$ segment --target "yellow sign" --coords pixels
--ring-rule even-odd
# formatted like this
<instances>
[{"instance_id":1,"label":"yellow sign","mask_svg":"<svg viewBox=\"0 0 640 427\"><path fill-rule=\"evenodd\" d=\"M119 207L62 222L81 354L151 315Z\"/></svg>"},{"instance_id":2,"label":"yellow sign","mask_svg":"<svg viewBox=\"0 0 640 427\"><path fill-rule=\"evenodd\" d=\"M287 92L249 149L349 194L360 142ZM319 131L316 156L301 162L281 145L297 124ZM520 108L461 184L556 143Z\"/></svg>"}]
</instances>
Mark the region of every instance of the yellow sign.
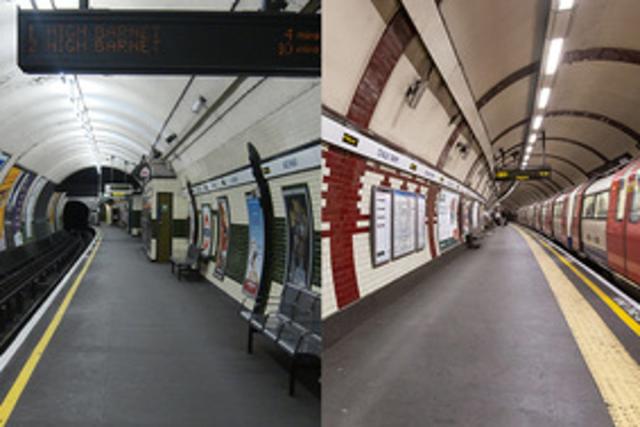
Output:
<instances>
[{"instance_id":1,"label":"yellow sign","mask_svg":"<svg viewBox=\"0 0 640 427\"><path fill-rule=\"evenodd\" d=\"M344 133L343 136L342 140L343 142L353 146L357 146L359 141L358 138L355 137L347 133Z\"/></svg>"}]
</instances>

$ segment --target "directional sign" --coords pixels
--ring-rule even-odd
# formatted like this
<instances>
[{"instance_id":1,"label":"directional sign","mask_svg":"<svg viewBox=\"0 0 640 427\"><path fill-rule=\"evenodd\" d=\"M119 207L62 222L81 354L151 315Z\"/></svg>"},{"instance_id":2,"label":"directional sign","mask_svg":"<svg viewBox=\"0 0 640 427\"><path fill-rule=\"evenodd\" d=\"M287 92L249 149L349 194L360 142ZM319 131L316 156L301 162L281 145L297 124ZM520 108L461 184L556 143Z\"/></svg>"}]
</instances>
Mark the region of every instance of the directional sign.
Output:
<instances>
[{"instance_id":1,"label":"directional sign","mask_svg":"<svg viewBox=\"0 0 640 427\"><path fill-rule=\"evenodd\" d=\"M539 168L537 169L527 169L523 170L517 169L505 169L496 171L495 180L498 181L520 181L533 180L546 179L551 177L551 168Z\"/></svg>"},{"instance_id":2,"label":"directional sign","mask_svg":"<svg viewBox=\"0 0 640 427\"><path fill-rule=\"evenodd\" d=\"M20 10L18 30L18 66L27 73L120 74L180 74L320 76L320 15L284 13L270 14L260 12L244 13L207 12L128 11L87 10L46 11Z\"/></svg>"}]
</instances>

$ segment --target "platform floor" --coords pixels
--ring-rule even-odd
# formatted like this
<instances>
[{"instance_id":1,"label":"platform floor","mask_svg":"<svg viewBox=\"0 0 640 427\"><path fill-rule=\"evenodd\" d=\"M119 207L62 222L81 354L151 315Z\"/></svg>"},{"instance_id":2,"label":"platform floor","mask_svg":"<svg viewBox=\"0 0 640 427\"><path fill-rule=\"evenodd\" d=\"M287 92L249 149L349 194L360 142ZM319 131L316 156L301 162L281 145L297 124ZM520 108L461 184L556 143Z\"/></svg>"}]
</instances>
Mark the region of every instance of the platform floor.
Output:
<instances>
[{"instance_id":1,"label":"platform floor","mask_svg":"<svg viewBox=\"0 0 640 427\"><path fill-rule=\"evenodd\" d=\"M460 250L420 277L419 282L391 304L373 315L323 353L323 425L337 427L416 426L612 426L612 421L602 397L541 268L523 237L513 227L499 228L485 239L480 250Z\"/></svg>"},{"instance_id":2,"label":"platform floor","mask_svg":"<svg viewBox=\"0 0 640 427\"><path fill-rule=\"evenodd\" d=\"M320 398L300 384L295 398L289 397L286 365L279 358L279 351L257 337L255 355L248 355L245 350L247 326L237 314L237 304L208 282L179 282L171 275L169 265L150 263L141 250L141 241L130 237L120 230L103 226L104 239L95 260L79 288L64 318L27 385L9 421L9 426L248 426L320 426Z\"/></svg>"}]
</instances>

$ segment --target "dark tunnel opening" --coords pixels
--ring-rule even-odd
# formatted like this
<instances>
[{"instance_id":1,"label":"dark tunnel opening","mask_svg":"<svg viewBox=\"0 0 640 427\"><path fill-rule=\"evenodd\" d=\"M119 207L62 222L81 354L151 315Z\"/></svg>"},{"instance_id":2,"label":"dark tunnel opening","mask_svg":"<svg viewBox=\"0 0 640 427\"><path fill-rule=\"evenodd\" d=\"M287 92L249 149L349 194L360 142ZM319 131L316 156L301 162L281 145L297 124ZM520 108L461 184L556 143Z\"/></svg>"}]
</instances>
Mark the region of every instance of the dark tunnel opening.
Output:
<instances>
[{"instance_id":1,"label":"dark tunnel opening","mask_svg":"<svg viewBox=\"0 0 640 427\"><path fill-rule=\"evenodd\" d=\"M68 231L81 230L86 230L89 226L89 218L90 210L84 203L77 201L70 201L65 204L63 215L63 221L64 229Z\"/></svg>"}]
</instances>

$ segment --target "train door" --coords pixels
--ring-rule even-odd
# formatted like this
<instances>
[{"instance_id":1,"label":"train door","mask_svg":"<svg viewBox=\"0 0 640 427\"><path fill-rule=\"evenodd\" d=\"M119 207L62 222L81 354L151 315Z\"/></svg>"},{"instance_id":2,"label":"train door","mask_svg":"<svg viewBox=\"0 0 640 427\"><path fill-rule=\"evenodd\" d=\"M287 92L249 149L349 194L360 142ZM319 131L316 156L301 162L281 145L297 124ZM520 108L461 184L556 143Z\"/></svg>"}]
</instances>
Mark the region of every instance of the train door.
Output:
<instances>
[{"instance_id":1,"label":"train door","mask_svg":"<svg viewBox=\"0 0 640 427\"><path fill-rule=\"evenodd\" d=\"M573 235L573 224L574 212L575 200L577 192L577 188L569 193L567 198L566 209L564 216L566 223L566 230L567 236L566 243L566 247L571 250L572 249L573 241L572 237Z\"/></svg>"},{"instance_id":2,"label":"train door","mask_svg":"<svg viewBox=\"0 0 640 427\"><path fill-rule=\"evenodd\" d=\"M552 199L545 202L544 207L544 234L548 237L553 237L553 199Z\"/></svg>"},{"instance_id":3,"label":"train door","mask_svg":"<svg viewBox=\"0 0 640 427\"><path fill-rule=\"evenodd\" d=\"M637 165L627 182L629 187L627 192L628 196L627 201L629 207L628 211L625 237L626 257L626 263L625 276L636 283L640 283L640 175Z\"/></svg>"},{"instance_id":4,"label":"train door","mask_svg":"<svg viewBox=\"0 0 640 427\"><path fill-rule=\"evenodd\" d=\"M560 217L559 219L560 231L560 235L559 239L564 246L567 246L568 242L568 227L567 214L569 202L569 195L562 196L562 201L561 208L559 213Z\"/></svg>"},{"instance_id":5,"label":"train door","mask_svg":"<svg viewBox=\"0 0 640 427\"><path fill-rule=\"evenodd\" d=\"M582 235L581 237L582 229L581 225L582 223L582 213L583 207L584 193L589 184L582 184L576 191L575 200L573 208L572 231L572 249L578 252L583 252Z\"/></svg>"},{"instance_id":6,"label":"train door","mask_svg":"<svg viewBox=\"0 0 640 427\"><path fill-rule=\"evenodd\" d=\"M627 184L625 175L617 174L614 179L611 186L611 198L609 208L606 231L607 239L607 252L608 264L611 269L621 274L625 274L626 267L625 263L626 253L625 242L627 202Z\"/></svg>"},{"instance_id":7,"label":"train door","mask_svg":"<svg viewBox=\"0 0 640 427\"><path fill-rule=\"evenodd\" d=\"M171 256L172 246L172 193L166 193L162 192L157 194L157 218L158 222L157 247L157 262L168 262Z\"/></svg>"}]
</instances>

